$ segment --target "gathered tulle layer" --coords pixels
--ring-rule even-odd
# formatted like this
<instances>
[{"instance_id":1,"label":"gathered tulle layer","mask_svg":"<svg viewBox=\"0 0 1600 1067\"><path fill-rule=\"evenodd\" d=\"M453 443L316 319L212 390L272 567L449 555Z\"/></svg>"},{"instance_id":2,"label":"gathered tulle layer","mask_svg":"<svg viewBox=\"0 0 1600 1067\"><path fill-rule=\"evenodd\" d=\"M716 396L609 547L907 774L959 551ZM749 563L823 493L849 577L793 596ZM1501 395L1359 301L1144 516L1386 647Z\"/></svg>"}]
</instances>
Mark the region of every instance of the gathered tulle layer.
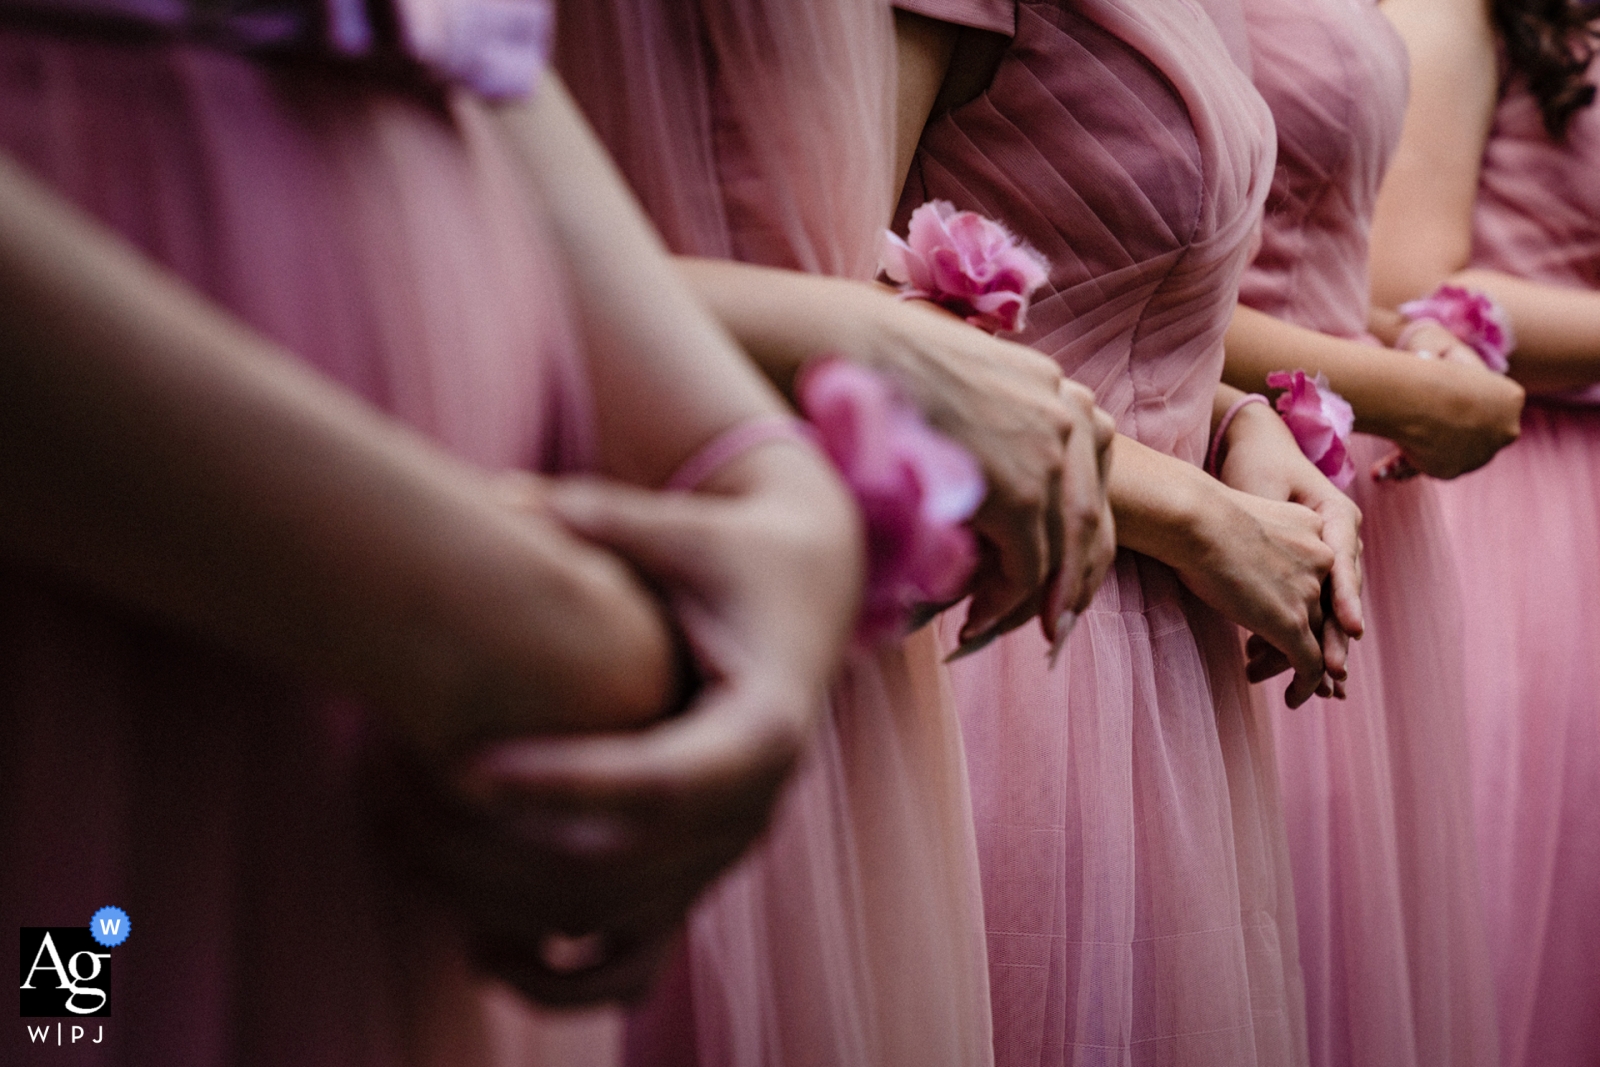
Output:
<instances>
[{"instance_id":1,"label":"gathered tulle layer","mask_svg":"<svg viewBox=\"0 0 1600 1067\"><path fill-rule=\"evenodd\" d=\"M670 978L630 1021L629 1063L710 1067L981 1067L990 1060L990 1024L976 855L958 727L931 631L851 665L830 692L828 717L766 840L698 905ZM865 279L876 275L878 237L890 213L893 178L894 47L888 6L861 0L573 0L562 7L556 60L565 79L673 251Z\"/></svg>"},{"instance_id":2,"label":"gathered tulle layer","mask_svg":"<svg viewBox=\"0 0 1600 1067\"><path fill-rule=\"evenodd\" d=\"M1047 669L1045 642L1031 629L1015 633L951 669L973 780L996 1024L996 1061L1002 1065L1194 1064L1277 1065L1303 1062L1304 1039L1291 887L1278 807L1270 722L1250 707L1235 629L1184 592L1169 568L1125 551L1092 606L1079 621L1056 670ZM953 644L957 625L947 618L944 639Z\"/></svg>"},{"instance_id":3,"label":"gathered tulle layer","mask_svg":"<svg viewBox=\"0 0 1600 1067\"><path fill-rule=\"evenodd\" d=\"M1460 573L1466 650L1465 709L1471 740L1474 812L1487 928L1496 983L1502 1062L1508 1067L1591 1064L1600 1048L1600 895L1600 571L1595 566L1595 547L1600 544L1600 411L1533 403L1524 412L1522 437L1481 470L1439 487L1444 516Z\"/></svg>"},{"instance_id":4,"label":"gathered tulle layer","mask_svg":"<svg viewBox=\"0 0 1600 1067\"><path fill-rule=\"evenodd\" d=\"M692 916L687 945L672 975L630 1026L629 1062L644 1065L800 1067L815 1064L899 1067L988 1063L991 1055L977 862L960 740L932 629L925 628L900 645L852 666L830 694L831 714L762 846L717 885Z\"/></svg>"},{"instance_id":5,"label":"gathered tulle layer","mask_svg":"<svg viewBox=\"0 0 1600 1067\"><path fill-rule=\"evenodd\" d=\"M391 879L369 845L360 777L366 732L363 714L29 575L0 576L0 914L16 925L74 925L113 901L139 925L115 959L114 1012L93 1063L348 1067L505 1062L530 1067L547 1043L523 1008L498 1003L491 1017L446 918ZM471 461L492 469L581 465L590 450L588 418L561 280L510 160L500 157L487 114L470 101L411 97L351 78L284 69L191 48L79 40L3 28L0 32L0 147L25 169L297 357ZM616 1038L586 1034L589 1048Z\"/></svg>"},{"instance_id":6,"label":"gathered tulle layer","mask_svg":"<svg viewBox=\"0 0 1600 1067\"><path fill-rule=\"evenodd\" d=\"M1477 886L1477 858L1471 832L1461 612L1456 577L1438 502L1440 484L1427 479L1375 485L1366 472L1394 447L1381 439L1357 434L1352 443L1358 474L1351 493L1362 509L1365 637L1352 645L1346 701L1316 699L1293 711L1282 704L1280 679L1255 688L1256 701L1272 711L1292 862L1313 1065L1384 1063L1401 1067L1491 1065L1497 1062L1488 958Z\"/></svg>"}]
</instances>

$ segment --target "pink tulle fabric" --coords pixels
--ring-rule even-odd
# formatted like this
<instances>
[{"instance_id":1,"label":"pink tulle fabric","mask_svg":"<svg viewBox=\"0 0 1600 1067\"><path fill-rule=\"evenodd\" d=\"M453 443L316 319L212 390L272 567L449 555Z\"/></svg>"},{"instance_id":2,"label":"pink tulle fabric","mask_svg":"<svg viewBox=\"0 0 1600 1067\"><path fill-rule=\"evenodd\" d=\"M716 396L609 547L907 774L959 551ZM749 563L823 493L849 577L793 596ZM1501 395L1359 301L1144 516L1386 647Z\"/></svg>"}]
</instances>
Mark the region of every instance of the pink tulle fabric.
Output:
<instances>
[{"instance_id":1,"label":"pink tulle fabric","mask_svg":"<svg viewBox=\"0 0 1600 1067\"><path fill-rule=\"evenodd\" d=\"M1318 700L1292 711L1281 703L1281 682L1255 687L1259 704L1272 710L1294 871L1313 1065L1491 1065L1495 1059L1490 980L1475 883L1475 855L1467 817L1469 792L1462 704L1461 614L1434 481L1374 484L1366 471L1393 446L1358 433L1351 443L1356 476L1350 492L1363 511L1365 637L1351 648L1346 701ZM1406 103L1407 60L1403 42L1369 0L1245 0L1255 80L1274 111L1280 152L1260 253L1243 280L1241 302L1296 324L1336 336L1363 338L1368 308L1367 240L1373 203L1398 137Z\"/></svg>"},{"instance_id":2,"label":"pink tulle fabric","mask_svg":"<svg viewBox=\"0 0 1600 1067\"><path fill-rule=\"evenodd\" d=\"M594 1049L607 1035L539 1030L521 1001L472 978L448 920L388 876L369 844L361 779L369 733L363 713L30 573L0 574L0 941L15 955L18 925L72 925L113 900L139 928L114 958L113 1014L97 1047L29 1049L21 1026L0 1035L0 1061L223 1067L260 1063L331 1067L583 1063L570 1046ZM202 49L51 34L0 26L0 147L21 166L200 291L337 382L484 468L568 469L589 463L591 420L564 289L514 162L502 153L483 106L461 93L443 101L304 67L282 68Z\"/></svg>"},{"instance_id":3,"label":"pink tulle fabric","mask_svg":"<svg viewBox=\"0 0 1600 1067\"><path fill-rule=\"evenodd\" d=\"M967 524L981 504L987 489L981 468L964 447L929 427L918 410L896 392L892 384L873 370L837 357L827 357L806 366L796 384L796 397L820 444L850 490L866 528L868 577L855 637L867 647L904 638L913 609L921 605L949 602L965 588L976 562L976 541Z\"/></svg>"},{"instance_id":4,"label":"pink tulle fabric","mask_svg":"<svg viewBox=\"0 0 1600 1067\"><path fill-rule=\"evenodd\" d=\"M1019 630L951 668L971 767L984 891L998 1063L1010 1067L1183 1064L1243 1067L1304 1063L1305 1045L1291 894L1269 722L1251 711L1235 629L1185 592L1170 568L1125 550L1050 671L1045 642L1034 627ZM1012 35L987 92L927 126L900 207L900 221L931 197L1002 220L1052 264L1021 337L1092 389L1124 433L1193 464L1204 457L1222 358L1221 342L1271 178L1271 120L1205 12L1189 3L916 0L902 5L923 14ZM953 645L957 621L946 615L942 637Z\"/></svg>"},{"instance_id":5,"label":"pink tulle fabric","mask_svg":"<svg viewBox=\"0 0 1600 1067\"><path fill-rule=\"evenodd\" d=\"M1301 450L1338 488L1348 490L1355 477L1355 468L1348 451L1354 416L1351 405L1330 388L1325 375L1308 376L1303 370L1272 372L1264 382L1269 388L1283 390L1276 402L1276 408L1293 434Z\"/></svg>"},{"instance_id":6,"label":"pink tulle fabric","mask_svg":"<svg viewBox=\"0 0 1600 1067\"><path fill-rule=\"evenodd\" d=\"M918 208L909 216L906 239L885 230L879 259L884 273L901 287L902 296L936 302L976 326L991 333L1023 330L1029 298L1048 279L1048 264L1036 253L1021 243L1000 223L972 211L958 211L947 201L934 200Z\"/></svg>"},{"instance_id":7,"label":"pink tulle fabric","mask_svg":"<svg viewBox=\"0 0 1600 1067\"><path fill-rule=\"evenodd\" d=\"M1600 860L1600 565L1600 389L1600 383L1587 390L1528 403L1519 439L1484 468L1441 487L1444 515L1462 578L1467 650L1466 711L1472 742L1475 816L1489 939L1496 980L1502 1061L1505 1067L1576 1067L1595 1063L1600 1050ZM1514 82L1501 99L1484 156L1474 223L1473 265L1563 287L1600 290L1600 109L1580 111L1563 146L1546 137L1534 98Z\"/></svg>"},{"instance_id":8,"label":"pink tulle fabric","mask_svg":"<svg viewBox=\"0 0 1600 1067\"><path fill-rule=\"evenodd\" d=\"M667 980L630 1023L628 1062L649 1067L979 1067L991 1061L991 1042L976 850L960 735L934 635L926 629L851 666L830 694L830 713L764 844L715 887L692 915L684 950ZM572 0L560 8L557 61L562 74L674 250L870 280L877 272L878 236L891 214L894 76L891 13L877 0Z\"/></svg>"}]
</instances>

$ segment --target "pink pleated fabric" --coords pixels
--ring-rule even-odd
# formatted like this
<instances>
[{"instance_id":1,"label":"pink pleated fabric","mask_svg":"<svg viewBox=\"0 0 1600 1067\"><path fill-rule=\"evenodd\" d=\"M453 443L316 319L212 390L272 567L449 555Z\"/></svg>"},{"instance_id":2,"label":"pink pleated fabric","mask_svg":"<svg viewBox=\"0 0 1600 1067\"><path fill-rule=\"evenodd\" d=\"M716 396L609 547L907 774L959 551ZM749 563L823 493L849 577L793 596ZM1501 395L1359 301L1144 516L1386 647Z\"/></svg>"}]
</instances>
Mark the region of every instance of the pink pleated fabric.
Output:
<instances>
[{"instance_id":1,"label":"pink pleated fabric","mask_svg":"<svg viewBox=\"0 0 1600 1067\"><path fill-rule=\"evenodd\" d=\"M0 1034L0 1062L190 1067L541 1064L534 1022L509 994L489 994L468 970L451 924L390 877L369 842L361 778L371 730L364 713L28 572L0 576L0 943L15 956L18 926L78 926L104 904L125 908L135 929L113 956L112 1010L101 1045L30 1050L21 1025ZM0 32L0 146L18 163L188 283L337 382L483 468L569 469L589 463L592 421L561 276L548 252L536 210L475 97L425 94L301 64L285 68L197 48L1 27Z\"/></svg>"},{"instance_id":2,"label":"pink pleated fabric","mask_svg":"<svg viewBox=\"0 0 1600 1067\"><path fill-rule=\"evenodd\" d=\"M1444 514L1462 580L1467 655L1466 706L1472 744L1475 818L1490 946L1496 980L1502 1061L1508 1067L1593 1067L1600 1060L1600 839L1600 408L1600 384L1566 397L1529 401L1520 438L1483 469L1440 487ZM1600 109L1579 111L1565 143L1554 143L1544 132L1536 103L1525 87L1515 81L1505 89L1484 154L1474 224L1473 264L1556 286L1600 289Z\"/></svg>"},{"instance_id":3,"label":"pink pleated fabric","mask_svg":"<svg viewBox=\"0 0 1600 1067\"><path fill-rule=\"evenodd\" d=\"M1363 512L1365 638L1352 647L1346 701L1315 700L1295 711L1283 705L1281 679L1255 688L1256 700L1272 710L1293 866L1312 1063L1320 1066L1380 1064L1413 1067L1496 1063L1491 980L1476 883L1465 723L1460 609L1434 481L1374 484L1367 471L1394 446L1359 434L1353 447L1358 478L1350 491ZM1398 139L1407 99L1407 55L1397 33L1371 0L1244 0L1255 82L1272 108L1278 131L1278 159L1260 253L1242 280L1241 303L1329 335L1366 340L1369 224L1379 186Z\"/></svg>"},{"instance_id":4,"label":"pink pleated fabric","mask_svg":"<svg viewBox=\"0 0 1600 1067\"><path fill-rule=\"evenodd\" d=\"M1019 631L953 667L952 675L969 755L982 869L998 1065L1286 1065L1306 1061L1291 892L1269 723L1251 711L1235 629L1186 592L1168 567L1125 550L1052 671L1036 630ZM935 196L1001 220L1051 260L1050 280L1031 308L1025 340L1091 388L1124 433L1193 464L1204 452L1222 357L1221 342L1270 181L1271 120L1206 13L1194 4L1099 0L978 4L917 0L902 5L923 14L1006 34L1012 39L986 93L927 126L898 215Z\"/></svg>"},{"instance_id":5,"label":"pink pleated fabric","mask_svg":"<svg viewBox=\"0 0 1600 1067\"><path fill-rule=\"evenodd\" d=\"M933 632L852 664L830 695L830 713L764 844L711 892L691 917L685 950L667 980L629 1027L629 1063L710 1067L965 1067L990 1063L989 1009L976 852L959 729ZM878 0L699 0L573 0L562 8L557 60L565 78L674 251L867 279L876 273L876 240L890 215L894 58L889 8Z\"/></svg>"}]
</instances>

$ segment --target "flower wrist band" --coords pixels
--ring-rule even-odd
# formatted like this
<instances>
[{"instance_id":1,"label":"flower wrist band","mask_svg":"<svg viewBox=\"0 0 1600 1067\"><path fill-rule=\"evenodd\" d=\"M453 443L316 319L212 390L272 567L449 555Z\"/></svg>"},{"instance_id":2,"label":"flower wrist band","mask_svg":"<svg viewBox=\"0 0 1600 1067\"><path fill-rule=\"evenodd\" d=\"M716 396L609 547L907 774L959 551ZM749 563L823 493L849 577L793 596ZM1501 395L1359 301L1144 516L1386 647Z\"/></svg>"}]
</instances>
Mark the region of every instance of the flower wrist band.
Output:
<instances>
[{"instance_id":1,"label":"flower wrist band","mask_svg":"<svg viewBox=\"0 0 1600 1067\"><path fill-rule=\"evenodd\" d=\"M783 439L811 446L815 445L815 434L806 423L792 416L780 415L761 415L738 423L719 434L684 461L663 486L666 491L691 492L697 490L711 477L725 466L746 453L768 442Z\"/></svg>"},{"instance_id":2,"label":"flower wrist band","mask_svg":"<svg viewBox=\"0 0 1600 1067\"><path fill-rule=\"evenodd\" d=\"M905 240L886 230L880 242L880 270L899 286L902 299L925 299L945 308L990 333L1023 330L1031 295L1049 279L1049 262L999 223L973 211L957 211L949 201L932 200L917 208L910 217Z\"/></svg>"},{"instance_id":3,"label":"flower wrist band","mask_svg":"<svg viewBox=\"0 0 1600 1067\"><path fill-rule=\"evenodd\" d=\"M785 439L815 450L828 460L852 496L865 528L868 570L856 632L857 645L863 648L902 637L917 606L945 603L963 592L977 560L976 541L966 524L981 504L987 487L980 467L966 449L927 425L919 411L900 396L891 382L869 369L830 355L813 361L796 377L795 394L805 419L779 415L760 416L733 425L690 456L666 482L666 491L694 492L725 465L763 444Z\"/></svg>"},{"instance_id":4,"label":"flower wrist band","mask_svg":"<svg viewBox=\"0 0 1600 1067\"><path fill-rule=\"evenodd\" d=\"M1488 368L1503 374L1509 369L1509 355L1516 346L1508 315L1487 293L1445 283L1427 297L1403 304L1397 310L1410 321L1396 341L1396 347L1404 348L1418 326L1425 321L1437 323L1475 351Z\"/></svg>"},{"instance_id":5,"label":"flower wrist band","mask_svg":"<svg viewBox=\"0 0 1600 1067\"><path fill-rule=\"evenodd\" d=\"M1244 407L1256 403L1270 405L1268 398L1258 393L1250 393L1235 401L1223 415L1211 440L1204 464L1203 469L1214 477L1220 478L1220 468L1224 453L1224 443L1227 432L1235 418Z\"/></svg>"}]
</instances>

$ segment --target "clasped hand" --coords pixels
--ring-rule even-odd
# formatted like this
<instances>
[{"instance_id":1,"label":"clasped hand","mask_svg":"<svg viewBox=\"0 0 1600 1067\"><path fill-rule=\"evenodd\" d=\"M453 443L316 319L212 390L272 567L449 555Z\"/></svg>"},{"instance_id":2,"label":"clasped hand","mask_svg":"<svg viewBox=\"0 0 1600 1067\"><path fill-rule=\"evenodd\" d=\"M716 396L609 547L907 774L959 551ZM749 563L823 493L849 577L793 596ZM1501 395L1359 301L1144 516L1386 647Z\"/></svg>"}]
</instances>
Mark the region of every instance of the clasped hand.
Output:
<instances>
[{"instance_id":1,"label":"clasped hand","mask_svg":"<svg viewBox=\"0 0 1600 1067\"><path fill-rule=\"evenodd\" d=\"M1257 683L1291 668L1296 672L1284 699L1295 708L1314 695L1343 697L1350 640L1362 634L1360 510L1305 458L1282 419L1262 404L1242 408L1231 425L1221 482L1238 492L1231 503L1238 511L1226 536L1227 549L1214 556L1216 573L1186 572L1185 581L1215 587L1214 594L1234 607L1223 611L1252 632L1247 644L1248 678Z\"/></svg>"},{"instance_id":2,"label":"clasped hand","mask_svg":"<svg viewBox=\"0 0 1600 1067\"><path fill-rule=\"evenodd\" d=\"M1447 480L1484 466L1500 449L1518 439L1525 392L1517 382L1487 369L1477 353L1440 325L1425 321L1406 338L1412 353L1427 359L1410 372L1421 379L1414 391L1419 398L1401 418L1392 436L1399 449L1376 463L1371 476L1380 480L1402 480L1422 473Z\"/></svg>"},{"instance_id":3,"label":"clasped hand","mask_svg":"<svg viewBox=\"0 0 1600 1067\"><path fill-rule=\"evenodd\" d=\"M443 767L418 770L394 824L406 853L464 918L480 964L538 1001L564 1005L636 997L646 989L661 956L697 895L759 836L818 719L827 685L846 643L861 585L862 549L852 506L824 464L807 450L785 442L763 446L727 465L697 494L662 494L593 481L525 481L533 505L584 538L622 556L658 591L682 637L697 683L682 710L634 731L503 740Z\"/></svg>"}]
</instances>

